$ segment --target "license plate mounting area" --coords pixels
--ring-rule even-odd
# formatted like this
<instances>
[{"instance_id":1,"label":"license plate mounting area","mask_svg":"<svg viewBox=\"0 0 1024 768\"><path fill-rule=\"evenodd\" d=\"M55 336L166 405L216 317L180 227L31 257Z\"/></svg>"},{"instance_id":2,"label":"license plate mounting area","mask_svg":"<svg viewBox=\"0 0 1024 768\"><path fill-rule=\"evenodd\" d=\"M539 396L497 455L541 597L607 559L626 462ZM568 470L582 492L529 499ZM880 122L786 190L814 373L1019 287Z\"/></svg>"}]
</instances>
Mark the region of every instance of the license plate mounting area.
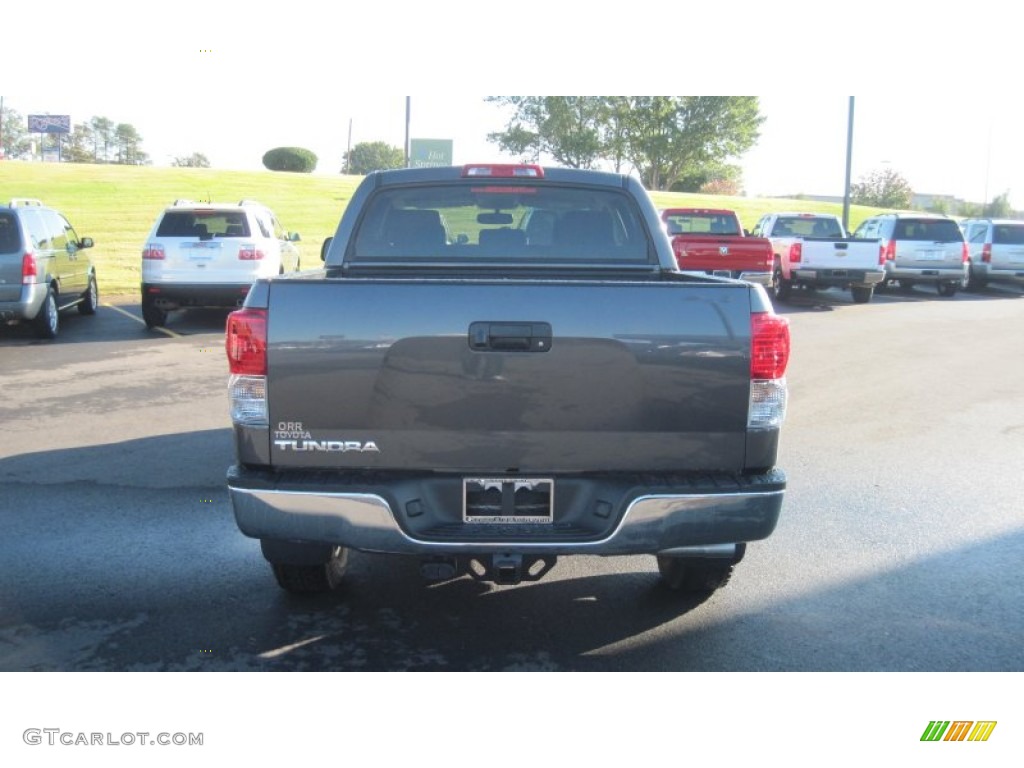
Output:
<instances>
[{"instance_id":1,"label":"license plate mounting area","mask_svg":"<svg viewBox=\"0 0 1024 768\"><path fill-rule=\"evenodd\" d=\"M463 522L468 523L491 524L550 524L553 520L554 482L552 478L474 477L463 479Z\"/></svg>"}]
</instances>

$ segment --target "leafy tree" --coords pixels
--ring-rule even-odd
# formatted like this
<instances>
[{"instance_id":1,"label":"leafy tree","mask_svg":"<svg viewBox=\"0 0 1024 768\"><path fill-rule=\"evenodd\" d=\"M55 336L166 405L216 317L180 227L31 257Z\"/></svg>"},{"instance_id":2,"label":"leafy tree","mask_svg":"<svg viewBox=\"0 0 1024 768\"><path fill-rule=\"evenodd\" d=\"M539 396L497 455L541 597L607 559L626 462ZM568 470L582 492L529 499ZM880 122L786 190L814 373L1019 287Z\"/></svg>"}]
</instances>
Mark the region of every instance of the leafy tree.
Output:
<instances>
[{"instance_id":1,"label":"leafy tree","mask_svg":"<svg viewBox=\"0 0 1024 768\"><path fill-rule=\"evenodd\" d=\"M92 128L89 123L78 123L73 126L73 130L66 138L61 152L63 161L77 163L91 163L95 162L93 153L94 141Z\"/></svg>"},{"instance_id":2,"label":"leafy tree","mask_svg":"<svg viewBox=\"0 0 1024 768\"><path fill-rule=\"evenodd\" d=\"M345 153L345 167L348 173L358 175L364 175L377 170L384 170L401 168L405 166L405 154L403 149L390 145L382 141L356 143L349 152Z\"/></svg>"},{"instance_id":3,"label":"leafy tree","mask_svg":"<svg viewBox=\"0 0 1024 768\"><path fill-rule=\"evenodd\" d=\"M109 162L110 147L114 142L115 124L109 118L103 117L93 117L90 121L90 126L93 132L93 145L94 161L100 163Z\"/></svg>"},{"instance_id":4,"label":"leafy tree","mask_svg":"<svg viewBox=\"0 0 1024 768\"><path fill-rule=\"evenodd\" d=\"M27 130L27 120L15 110L5 106L0 114L0 127L2 143L3 156L8 159L26 159L31 157L32 147L32 142Z\"/></svg>"},{"instance_id":5,"label":"leafy tree","mask_svg":"<svg viewBox=\"0 0 1024 768\"><path fill-rule=\"evenodd\" d=\"M851 203L886 208L908 209L911 203L913 192L909 182L899 173L893 169L875 170L866 176L862 176L861 180L851 186Z\"/></svg>"},{"instance_id":6,"label":"leafy tree","mask_svg":"<svg viewBox=\"0 0 1024 768\"><path fill-rule=\"evenodd\" d=\"M985 216L993 218L1010 218L1013 213L1009 200L1009 191L1005 191L1002 195L997 196L989 203L985 207Z\"/></svg>"},{"instance_id":7,"label":"leafy tree","mask_svg":"<svg viewBox=\"0 0 1024 768\"><path fill-rule=\"evenodd\" d=\"M740 167L732 164L712 163L701 167L696 166L686 170L682 176L670 187L671 191L695 193L704 191L705 187L712 186L740 190L742 172ZM738 194L738 192L724 192L708 194Z\"/></svg>"},{"instance_id":8,"label":"leafy tree","mask_svg":"<svg viewBox=\"0 0 1024 768\"><path fill-rule=\"evenodd\" d=\"M630 106L629 157L649 190L668 189L692 169L722 164L727 158L737 157L755 145L764 117L760 115L758 97L663 96L659 97L631 97Z\"/></svg>"},{"instance_id":9,"label":"leafy tree","mask_svg":"<svg viewBox=\"0 0 1024 768\"><path fill-rule=\"evenodd\" d=\"M176 157L172 162L172 167L205 168L211 168L210 161L203 153L195 152L190 155Z\"/></svg>"},{"instance_id":10,"label":"leafy tree","mask_svg":"<svg viewBox=\"0 0 1024 768\"><path fill-rule=\"evenodd\" d=\"M627 162L639 172L649 189L668 189L688 173L716 167L748 150L757 140L759 127L764 119L760 114L757 97L620 97L489 97L488 101L512 108L513 114L505 130L487 136L504 150L535 161L545 154L561 165L579 168L593 168L605 161L620 171ZM705 175L694 187L709 181L712 175Z\"/></svg>"},{"instance_id":11,"label":"leafy tree","mask_svg":"<svg viewBox=\"0 0 1024 768\"><path fill-rule=\"evenodd\" d=\"M270 170L275 171L310 173L315 169L317 162L317 156L310 150L298 147L277 147L266 152L262 159L264 166Z\"/></svg>"},{"instance_id":12,"label":"leafy tree","mask_svg":"<svg viewBox=\"0 0 1024 768\"><path fill-rule=\"evenodd\" d=\"M142 165L148 162L148 155L141 148L142 138L133 125L125 123L118 123L114 130L114 140L116 144L118 164L135 165Z\"/></svg>"},{"instance_id":13,"label":"leafy tree","mask_svg":"<svg viewBox=\"0 0 1024 768\"><path fill-rule=\"evenodd\" d=\"M513 108L514 113L505 131L488 134L488 140L497 143L502 150L536 162L542 154L550 155L558 164L573 168L593 168L606 153L604 134L612 114L603 97L514 97L488 97L488 101Z\"/></svg>"}]
</instances>

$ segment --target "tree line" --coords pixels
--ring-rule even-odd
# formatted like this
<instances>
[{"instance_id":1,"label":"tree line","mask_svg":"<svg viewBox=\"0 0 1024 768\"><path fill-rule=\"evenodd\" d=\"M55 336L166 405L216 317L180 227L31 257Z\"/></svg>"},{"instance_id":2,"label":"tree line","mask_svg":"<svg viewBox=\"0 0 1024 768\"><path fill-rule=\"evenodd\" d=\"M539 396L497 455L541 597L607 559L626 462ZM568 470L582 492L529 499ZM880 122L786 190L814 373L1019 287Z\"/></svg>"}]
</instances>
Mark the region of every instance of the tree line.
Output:
<instances>
[{"instance_id":1,"label":"tree line","mask_svg":"<svg viewBox=\"0 0 1024 768\"><path fill-rule=\"evenodd\" d=\"M82 163L104 163L134 165L145 165L150 163L149 155L142 149L143 138L131 123L118 123L106 117L92 117L87 121L74 124L71 132L66 134L41 134L42 150L56 149L59 143L61 160L69 162ZM0 116L2 120L0 142L6 159L31 159L33 155L33 145L34 135L28 131L27 120L15 110L5 106Z\"/></svg>"},{"instance_id":2,"label":"tree line","mask_svg":"<svg viewBox=\"0 0 1024 768\"><path fill-rule=\"evenodd\" d=\"M616 172L636 171L649 190L708 191L709 184L720 193L739 193L740 171L732 162L756 144L764 117L760 114L758 97L739 96L600 96L572 97L498 96L485 99L511 111L505 130L489 134L488 139L504 151L534 162L549 157L562 166L585 169L608 168Z\"/></svg>"}]
</instances>

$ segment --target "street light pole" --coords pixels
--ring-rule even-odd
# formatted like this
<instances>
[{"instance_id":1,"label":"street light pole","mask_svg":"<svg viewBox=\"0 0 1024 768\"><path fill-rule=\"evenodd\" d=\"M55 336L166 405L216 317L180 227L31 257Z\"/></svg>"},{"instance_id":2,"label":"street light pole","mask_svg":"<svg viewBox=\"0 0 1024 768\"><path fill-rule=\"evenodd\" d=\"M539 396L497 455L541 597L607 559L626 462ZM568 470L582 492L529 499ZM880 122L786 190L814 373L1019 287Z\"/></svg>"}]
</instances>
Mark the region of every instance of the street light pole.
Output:
<instances>
[{"instance_id":1,"label":"street light pole","mask_svg":"<svg viewBox=\"0 0 1024 768\"><path fill-rule=\"evenodd\" d=\"M407 96L406 101L405 135L405 167L408 168L410 164L410 140L409 136L410 126L411 97Z\"/></svg>"},{"instance_id":2,"label":"street light pole","mask_svg":"<svg viewBox=\"0 0 1024 768\"><path fill-rule=\"evenodd\" d=\"M854 117L854 107L855 97L849 96L848 119L848 129L845 178L843 213L843 217L842 221L844 230L848 231L849 225L850 200L851 178L853 133Z\"/></svg>"}]
</instances>

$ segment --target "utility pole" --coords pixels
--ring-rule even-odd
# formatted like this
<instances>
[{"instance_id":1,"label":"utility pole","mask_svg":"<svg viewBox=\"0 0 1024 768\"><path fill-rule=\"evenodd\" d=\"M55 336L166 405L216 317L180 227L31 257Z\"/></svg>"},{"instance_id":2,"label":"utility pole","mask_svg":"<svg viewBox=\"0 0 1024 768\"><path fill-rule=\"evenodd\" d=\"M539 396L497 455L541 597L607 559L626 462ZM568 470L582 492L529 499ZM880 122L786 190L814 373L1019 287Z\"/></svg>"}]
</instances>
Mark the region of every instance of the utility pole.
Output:
<instances>
[{"instance_id":1,"label":"utility pole","mask_svg":"<svg viewBox=\"0 0 1024 768\"><path fill-rule=\"evenodd\" d=\"M851 182L852 153L855 97L850 96L848 110L848 128L846 162L843 213L842 223L844 230L849 231L850 196Z\"/></svg>"},{"instance_id":2,"label":"utility pole","mask_svg":"<svg viewBox=\"0 0 1024 768\"><path fill-rule=\"evenodd\" d=\"M405 166L407 169L410 165L410 125L411 103L411 97L407 96L406 101L405 135Z\"/></svg>"},{"instance_id":3,"label":"utility pole","mask_svg":"<svg viewBox=\"0 0 1024 768\"><path fill-rule=\"evenodd\" d=\"M350 157L351 149L352 127L353 122L351 117L349 121L348 133L347 148L345 158L344 174L348 175L350 170Z\"/></svg>"}]
</instances>

